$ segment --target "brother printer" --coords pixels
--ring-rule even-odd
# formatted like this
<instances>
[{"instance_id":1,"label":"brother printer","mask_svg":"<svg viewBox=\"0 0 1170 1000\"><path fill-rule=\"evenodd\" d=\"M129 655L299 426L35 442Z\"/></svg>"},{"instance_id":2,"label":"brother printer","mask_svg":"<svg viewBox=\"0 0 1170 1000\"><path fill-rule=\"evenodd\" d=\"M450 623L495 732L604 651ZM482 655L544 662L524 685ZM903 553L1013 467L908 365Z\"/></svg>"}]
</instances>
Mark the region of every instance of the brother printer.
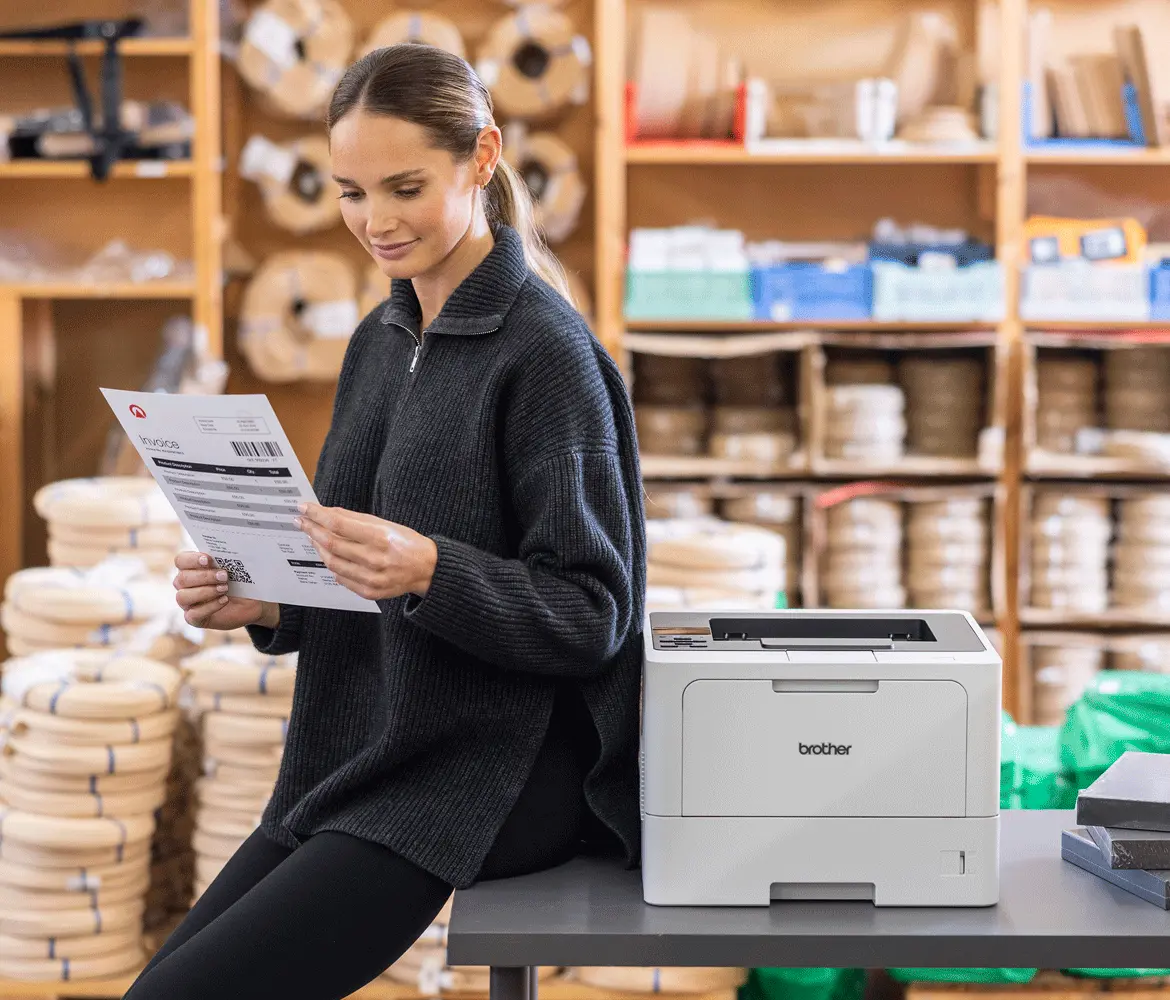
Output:
<instances>
[{"instance_id":1,"label":"brother printer","mask_svg":"<svg viewBox=\"0 0 1170 1000\"><path fill-rule=\"evenodd\" d=\"M871 900L875 905L979 906L997 903L1002 661L970 614L953 611L797 611L763 612L648 612L645 626L642 749L643 893L649 904L765 906L776 900Z\"/></svg>"}]
</instances>

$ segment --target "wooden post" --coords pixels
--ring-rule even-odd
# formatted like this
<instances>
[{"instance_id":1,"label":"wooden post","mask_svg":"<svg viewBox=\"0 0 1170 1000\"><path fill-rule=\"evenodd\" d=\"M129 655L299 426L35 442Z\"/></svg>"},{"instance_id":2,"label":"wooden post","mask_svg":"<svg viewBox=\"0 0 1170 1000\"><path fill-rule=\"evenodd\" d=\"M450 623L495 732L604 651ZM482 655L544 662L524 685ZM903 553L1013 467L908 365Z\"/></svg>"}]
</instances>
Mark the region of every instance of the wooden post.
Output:
<instances>
[{"instance_id":1,"label":"wooden post","mask_svg":"<svg viewBox=\"0 0 1170 1000\"><path fill-rule=\"evenodd\" d=\"M0 580L4 581L23 565L23 517L25 505L23 428L24 406L23 322L22 299L14 292L0 290L0 356L5 361L0 367L0 484Z\"/></svg>"},{"instance_id":2,"label":"wooden post","mask_svg":"<svg viewBox=\"0 0 1170 1000\"><path fill-rule=\"evenodd\" d=\"M595 6L596 50L595 54L596 130L595 163L595 225L596 321L598 337L611 354L620 359L622 334L624 330L622 302L626 231L626 167L625 144L625 76L626 0L598 0Z\"/></svg>"}]
</instances>

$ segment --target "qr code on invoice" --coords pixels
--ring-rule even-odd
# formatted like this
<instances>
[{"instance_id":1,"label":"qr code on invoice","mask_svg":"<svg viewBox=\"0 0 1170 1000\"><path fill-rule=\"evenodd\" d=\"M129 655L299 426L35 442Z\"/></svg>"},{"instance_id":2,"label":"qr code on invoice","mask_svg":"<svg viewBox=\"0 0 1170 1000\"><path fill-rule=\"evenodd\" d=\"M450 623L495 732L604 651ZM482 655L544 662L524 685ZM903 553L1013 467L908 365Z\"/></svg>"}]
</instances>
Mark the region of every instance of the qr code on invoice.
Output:
<instances>
[{"instance_id":1,"label":"qr code on invoice","mask_svg":"<svg viewBox=\"0 0 1170 1000\"><path fill-rule=\"evenodd\" d=\"M248 573L243 563L237 560L221 558L217 560L219 567L227 572L229 581L231 582L251 584L255 583Z\"/></svg>"}]
</instances>

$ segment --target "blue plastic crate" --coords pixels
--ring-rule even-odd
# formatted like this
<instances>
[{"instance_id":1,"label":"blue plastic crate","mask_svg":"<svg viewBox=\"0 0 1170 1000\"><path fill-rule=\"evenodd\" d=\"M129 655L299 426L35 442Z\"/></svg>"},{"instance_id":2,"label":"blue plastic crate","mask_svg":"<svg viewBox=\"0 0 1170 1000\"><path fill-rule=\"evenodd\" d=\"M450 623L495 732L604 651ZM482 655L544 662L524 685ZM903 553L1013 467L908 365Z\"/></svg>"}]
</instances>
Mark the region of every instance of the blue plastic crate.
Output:
<instances>
[{"instance_id":1,"label":"blue plastic crate","mask_svg":"<svg viewBox=\"0 0 1170 1000\"><path fill-rule=\"evenodd\" d=\"M791 262L753 268L751 278L752 294L756 320L770 321L866 320L870 318L872 310L872 272L867 264L852 265L835 270L812 262Z\"/></svg>"},{"instance_id":2,"label":"blue plastic crate","mask_svg":"<svg viewBox=\"0 0 1170 1000\"><path fill-rule=\"evenodd\" d=\"M1170 260L1162 260L1157 265L1150 268L1149 280L1150 294L1150 319L1159 321L1170 320Z\"/></svg>"}]
</instances>

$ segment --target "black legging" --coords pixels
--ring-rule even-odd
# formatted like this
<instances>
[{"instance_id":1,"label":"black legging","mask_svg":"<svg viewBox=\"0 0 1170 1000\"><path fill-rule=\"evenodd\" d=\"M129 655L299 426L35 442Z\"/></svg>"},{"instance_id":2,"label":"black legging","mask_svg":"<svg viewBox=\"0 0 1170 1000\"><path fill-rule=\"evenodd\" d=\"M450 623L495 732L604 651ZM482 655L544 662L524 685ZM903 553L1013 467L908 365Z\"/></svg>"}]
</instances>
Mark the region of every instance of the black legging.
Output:
<instances>
[{"instance_id":1,"label":"black legging","mask_svg":"<svg viewBox=\"0 0 1170 1000\"><path fill-rule=\"evenodd\" d=\"M254 1000L258 997L278 997L282 1000L339 1000L371 981L404 953L434 919L453 890L449 885L384 847L337 832L318 833L293 851L256 832L236 852L129 990L123 1000ZM482 880L518 875L555 866L577 854L584 815L582 762L569 740L550 736L541 750L528 783L504 825L480 874Z\"/></svg>"}]
</instances>

